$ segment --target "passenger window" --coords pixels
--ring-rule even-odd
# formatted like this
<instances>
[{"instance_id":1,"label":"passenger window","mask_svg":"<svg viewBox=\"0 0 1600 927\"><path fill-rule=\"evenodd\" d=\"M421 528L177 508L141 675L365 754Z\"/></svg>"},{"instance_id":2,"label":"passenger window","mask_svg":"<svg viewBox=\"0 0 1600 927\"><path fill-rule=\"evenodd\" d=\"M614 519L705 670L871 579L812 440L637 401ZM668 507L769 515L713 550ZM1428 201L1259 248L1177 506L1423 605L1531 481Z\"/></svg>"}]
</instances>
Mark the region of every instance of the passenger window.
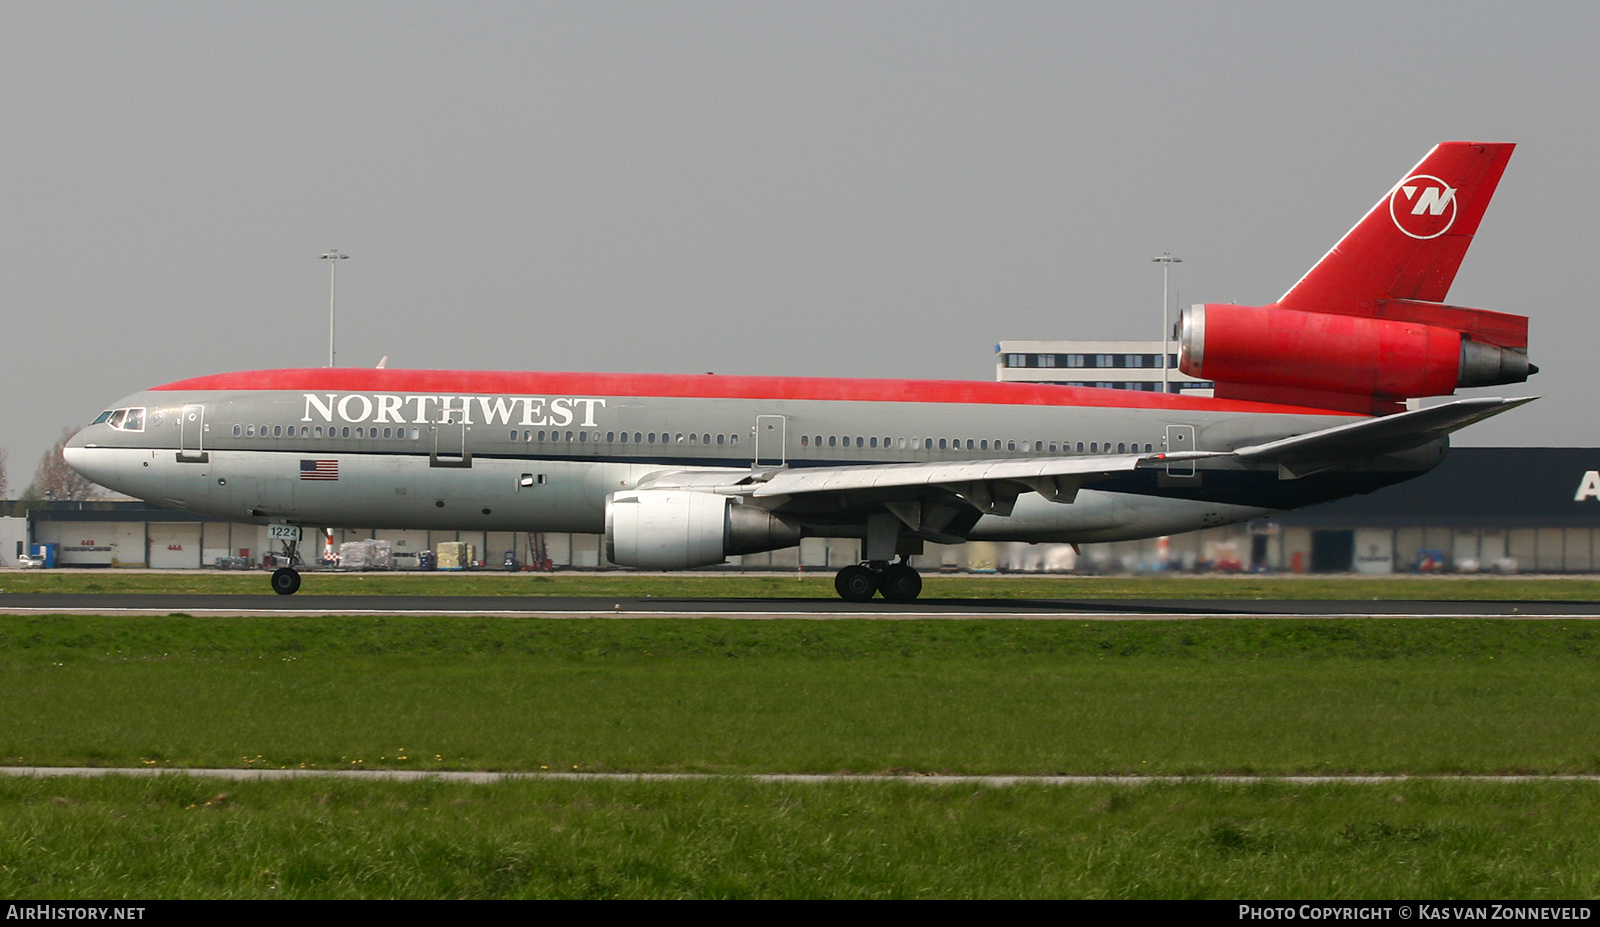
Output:
<instances>
[{"instance_id":1,"label":"passenger window","mask_svg":"<svg viewBox=\"0 0 1600 927\"><path fill-rule=\"evenodd\" d=\"M1126 453L1126 447L1125 443L1119 442L1117 446L1118 453Z\"/></svg>"},{"instance_id":2,"label":"passenger window","mask_svg":"<svg viewBox=\"0 0 1600 927\"><path fill-rule=\"evenodd\" d=\"M642 442L642 437L641 433L636 432L633 436L633 443L637 444Z\"/></svg>"},{"instance_id":3,"label":"passenger window","mask_svg":"<svg viewBox=\"0 0 1600 927\"><path fill-rule=\"evenodd\" d=\"M607 432L606 439L607 443L615 443L615 432Z\"/></svg>"},{"instance_id":4,"label":"passenger window","mask_svg":"<svg viewBox=\"0 0 1600 927\"><path fill-rule=\"evenodd\" d=\"M652 444L656 443L656 433L648 433L647 438L648 443Z\"/></svg>"},{"instance_id":5,"label":"passenger window","mask_svg":"<svg viewBox=\"0 0 1600 927\"><path fill-rule=\"evenodd\" d=\"M801 435L800 439L800 443L801 447L805 447L809 446L809 436L805 435Z\"/></svg>"},{"instance_id":6,"label":"passenger window","mask_svg":"<svg viewBox=\"0 0 1600 927\"><path fill-rule=\"evenodd\" d=\"M242 432L242 425L235 424L232 429L233 436L241 436Z\"/></svg>"},{"instance_id":7,"label":"passenger window","mask_svg":"<svg viewBox=\"0 0 1600 927\"><path fill-rule=\"evenodd\" d=\"M716 436L716 443L720 446L724 444L725 440L725 435L720 433Z\"/></svg>"},{"instance_id":8,"label":"passenger window","mask_svg":"<svg viewBox=\"0 0 1600 927\"><path fill-rule=\"evenodd\" d=\"M1014 441L1008 441L1006 450L1011 451L1016 451L1016 445Z\"/></svg>"},{"instance_id":9,"label":"passenger window","mask_svg":"<svg viewBox=\"0 0 1600 927\"><path fill-rule=\"evenodd\" d=\"M343 426L341 429L341 436L344 438L349 438L351 430L349 426Z\"/></svg>"},{"instance_id":10,"label":"passenger window","mask_svg":"<svg viewBox=\"0 0 1600 927\"><path fill-rule=\"evenodd\" d=\"M413 427L410 431L410 438L413 440L418 440L420 436L420 429Z\"/></svg>"},{"instance_id":11,"label":"passenger window","mask_svg":"<svg viewBox=\"0 0 1600 927\"><path fill-rule=\"evenodd\" d=\"M282 437L282 426L274 426L273 433L273 437Z\"/></svg>"},{"instance_id":12,"label":"passenger window","mask_svg":"<svg viewBox=\"0 0 1600 927\"><path fill-rule=\"evenodd\" d=\"M256 432L256 427L253 423L246 426L246 435L250 437L254 437Z\"/></svg>"}]
</instances>

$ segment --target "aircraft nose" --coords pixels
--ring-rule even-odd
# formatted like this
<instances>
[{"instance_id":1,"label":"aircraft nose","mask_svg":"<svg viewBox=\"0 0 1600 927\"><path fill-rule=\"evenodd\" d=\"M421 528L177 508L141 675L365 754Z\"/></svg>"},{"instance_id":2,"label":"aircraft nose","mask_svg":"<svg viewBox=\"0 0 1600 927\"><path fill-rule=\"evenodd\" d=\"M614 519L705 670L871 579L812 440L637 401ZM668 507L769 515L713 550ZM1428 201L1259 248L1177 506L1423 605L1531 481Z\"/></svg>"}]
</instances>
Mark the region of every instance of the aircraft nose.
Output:
<instances>
[{"instance_id":1,"label":"aircraft nose","mask_svg":"<svg viewBox=\"0 0 1600 927\"><path fill-rule=\"evenodd\" d=\"M62 451L64 460L71 468L90 480L103 485L107 476L104 465L106 454L105 449L96 448L88 444L81 433L72 437L64 446Z\"/></svg>"}]
</instances>

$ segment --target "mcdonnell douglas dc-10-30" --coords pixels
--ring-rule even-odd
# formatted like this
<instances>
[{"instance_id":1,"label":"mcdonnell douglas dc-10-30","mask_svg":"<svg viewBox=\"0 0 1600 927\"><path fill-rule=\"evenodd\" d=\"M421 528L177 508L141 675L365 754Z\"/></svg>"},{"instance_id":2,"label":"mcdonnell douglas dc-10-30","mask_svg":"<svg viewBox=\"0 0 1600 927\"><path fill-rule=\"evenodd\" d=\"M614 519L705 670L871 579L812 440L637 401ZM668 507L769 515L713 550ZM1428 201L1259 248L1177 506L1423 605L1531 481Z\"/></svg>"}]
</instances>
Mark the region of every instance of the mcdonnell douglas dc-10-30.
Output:
<instances>
[{"instance_id":1,"label":"mcdonnell douglas dc-10-30","mask_svg":"<svg viewBox=\"0 0 1600 927\"><path fill-rule=\"evenodd\" d=\"M930 541L1103 542L1159 536L1243 521L1382 487L1426 472L1445 457L1449 433L1530 399L1473 398L1407 410L1407 400L1528 379L1527 318L1442 302L1512 153L1512 144L1451 142L1436 146L1277 302L1263 306L1199 304L1181 311L1176 325L1181 370L1215 384L1214 398L1136 391L999 382L312 368L206 375L144 390L116 402L68 442L65 460L98 485L200 515L286 526L542 531L603 533L607 560L625 567L668 570L718 565L730 556L793 547L804 537L860 538L863 560L837 572L836 591L847 600L913 601L923 585L908 559ZM270 577L279 594L295 593L301 577L291 564Z\"/></svg>"}]
</instances>

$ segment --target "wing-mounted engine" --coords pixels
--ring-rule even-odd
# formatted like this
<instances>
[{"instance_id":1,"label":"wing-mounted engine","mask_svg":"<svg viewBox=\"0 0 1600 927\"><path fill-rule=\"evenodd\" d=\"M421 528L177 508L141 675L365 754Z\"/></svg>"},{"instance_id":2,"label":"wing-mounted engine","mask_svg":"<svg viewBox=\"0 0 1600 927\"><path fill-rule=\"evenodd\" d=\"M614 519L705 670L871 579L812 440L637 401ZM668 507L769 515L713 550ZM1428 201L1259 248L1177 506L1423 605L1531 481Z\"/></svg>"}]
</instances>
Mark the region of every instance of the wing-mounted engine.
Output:
<instances>
[{"instance_id":1,"label":"wing-mounted engine","mask_svg":"<svg viewBox=\"0 0 1600 927\"><path fill-rule=\"evenodd\" d=\"M724 563L728 556L776 550L797 545L801 537L800 527L758 506L743 503L733 496L692 490L654 489L614 493L606 499L605 540L608 560L619 565L647 569L683 569Z\"/></svg>"},{"instance_id":2,"label":"wing-mounted engine","mask_svg":"<svg viewBox=\"0 0 1600 927\"><path fill-rule=\"evenodd\" d=\"M1369 414L1398 412L1408 399L1452 394L1456 389L1521 382L1538 370L1527 361L1528 321L1526 317L1447 305L1443 302L1515 146L1502 143L1448 142L1438 145L1370 210L1360 222L1277 302L1264 306L1202 305L1185 310L1179 317L1180 368L1187 374L1216 382L1217 397L1295 404Z\"/></svg>"}]
</instances>

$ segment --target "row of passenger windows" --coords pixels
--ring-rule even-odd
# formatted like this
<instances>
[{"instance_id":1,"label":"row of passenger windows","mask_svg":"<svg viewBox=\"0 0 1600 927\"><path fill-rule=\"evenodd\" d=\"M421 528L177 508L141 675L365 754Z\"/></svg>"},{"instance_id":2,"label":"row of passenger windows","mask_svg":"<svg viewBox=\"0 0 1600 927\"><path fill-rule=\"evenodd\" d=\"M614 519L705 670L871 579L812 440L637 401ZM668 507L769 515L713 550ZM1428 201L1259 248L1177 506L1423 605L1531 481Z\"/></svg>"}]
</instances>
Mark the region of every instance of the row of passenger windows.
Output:
<instances>
[{"instance_id":1,"label":"row of passenger windows","mask_svg":"<svg viewBox=\"0 0 1600 927\"><path fill-rule=\"evenodd\" d=\"M1047 442L1038 440L992 439L904 438L849 436L813 436L801 435L800 447L842 447L926 450L987 451L1073 453L1074 449L1073 441ZM1076 452L1101 453L1102 442L1079 442L1076 443ZM1121 442L1116 445L1117 453L1127 453L1130 446L1135 453L1140 452L1140 443ZM1112 442L1105 442L1103 446L1106 453L1111 453ZM1144 443L1143 452L1152 452L1153 444Z\"/></svg>"},{"instance_id":2,"label":"row of passenger windows","mask_svg":"<svg viewBox=\"0 0 1600 927\"><path fill-rule=\"evenodd\" d=\"M298 437L332 438L401 439L419 440L421 430L414 427L408 430L403 427L385 427L381 430L377 427L354 426L330 427L298 425ZM297 437L296 426L241 424L234 424L231 429L234 437Z\"/></svg>"},{"instance_id":3,"label":"row of passenger windows","mask_svg":"<svg viewBox=\"0 0 1600 927\"><path fill-rule=\"evenodd\" d=\"M1102 442L1085 442L997 439L841 436L801 435L799 441L801 447L852 448L1015 452L1032 453L1102 453ZM363 426L297 426L276 425L234 424L231 433L236 437L296 437L419 440L419 428ZM738 434L606 432L605 443L654 445L658 444L739 446ZM590 443L590 432L511 430L510 440L523 442ZM1117 442L1116 453L1129 453L1130 443ZM1103 442L1104 453L1112 453L1112 442ZM1132 453L1140 453L1140 442L1131 442ZM1153 444L1143 443L1143 453L1153 452ZM600 432L592 432L593 442L600 443Z\"/></svg>"},{"instance_id":4,"label":"row of passenger windows","mask_svg":"<svg viewBox=\"0 0 1600 927\"><path fill-rule=\"evenodd\" d=\"M736 446L740 443L738 434L676 433L632 433L624 432L607 432L604 439L606 443L639 444L666 444L713 445L723 445ZM510 430L510 441L535 442L563 442L563 431L528 431ZM566 431L564 440L568 443L585 443L589 441L589 433ZM600 432L593 432L593 440L598 444L601 440Z\"/></svg>"}]
</instances>

